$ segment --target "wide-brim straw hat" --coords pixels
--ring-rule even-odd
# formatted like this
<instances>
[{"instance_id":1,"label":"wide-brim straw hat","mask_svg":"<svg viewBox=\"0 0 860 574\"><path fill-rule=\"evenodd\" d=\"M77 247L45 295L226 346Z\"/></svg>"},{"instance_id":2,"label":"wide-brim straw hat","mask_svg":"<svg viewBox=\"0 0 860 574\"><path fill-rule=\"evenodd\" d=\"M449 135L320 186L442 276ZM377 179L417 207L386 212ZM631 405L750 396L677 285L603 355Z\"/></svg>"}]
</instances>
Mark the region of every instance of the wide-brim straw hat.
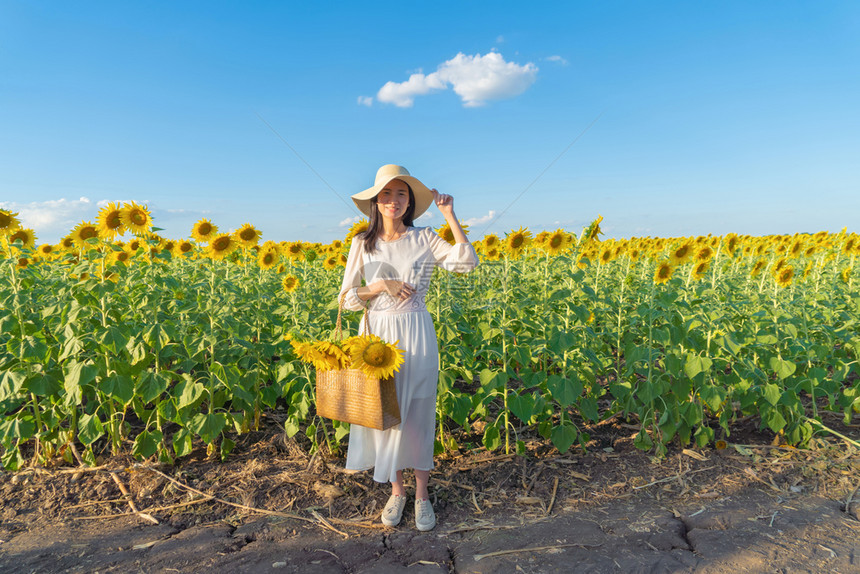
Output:
<instances>
[{"instance_id":1,"label":"wide-brim straw hat","mask_svg":"<svg viewBox=\"0 0 860 574\"><path fill-rule=\"evenodd\" d=\"M376 175L374 186L351 196L357 207L370 218L371 210L371 199L377 195L381 190L393 180L398 179L408 184L412 190L415 201L415 207L412 219L416 219L426 211L433 202L434 198L432 191L418 179L410 175L409 171L403 166L388 164L379 168Z\"/></svg>"}]
</instances>

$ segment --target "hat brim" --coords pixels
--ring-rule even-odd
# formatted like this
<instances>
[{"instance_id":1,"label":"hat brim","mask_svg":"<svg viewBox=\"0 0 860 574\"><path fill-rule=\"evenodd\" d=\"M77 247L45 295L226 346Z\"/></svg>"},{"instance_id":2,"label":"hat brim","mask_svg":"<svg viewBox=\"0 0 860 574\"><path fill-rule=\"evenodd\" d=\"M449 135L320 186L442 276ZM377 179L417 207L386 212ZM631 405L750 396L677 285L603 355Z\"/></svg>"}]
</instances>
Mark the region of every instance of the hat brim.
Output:
<instances>
[{"instance_id":1,"label":"hat brim","mask_svg":"<svg viewBox=\"0 0 860 574\"><path fill-rule=\"evenodd\" d=\"M410 175L394 175L389 178L378 183L372 187L350 196L361 212L370 217L372 208L371 199L373 198L393 180L400 180L406 182L412 190L415 201L415 209L413 215L413 220L421 216L432 204L434 199L433 192L418 179Z\"/></svg>"}]
</instances>

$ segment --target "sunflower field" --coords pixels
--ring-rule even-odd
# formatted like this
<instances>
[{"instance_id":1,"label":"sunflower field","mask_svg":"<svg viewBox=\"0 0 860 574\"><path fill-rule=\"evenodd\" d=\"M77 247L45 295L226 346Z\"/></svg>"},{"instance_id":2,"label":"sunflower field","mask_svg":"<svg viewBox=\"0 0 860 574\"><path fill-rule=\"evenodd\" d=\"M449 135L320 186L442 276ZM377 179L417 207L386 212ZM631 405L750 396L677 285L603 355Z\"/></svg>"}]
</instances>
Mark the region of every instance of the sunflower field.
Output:
<instances>
[{"instance_id":1,"label":"sunflower field","mask_svg":"<svg viewBox=\"0 0 860 574\"><path fill-rule=\"evenodd\" d=\"M484 447L523 453L526 437L541 437L563 453L575 445L587 447L589 426L616 415L638 424L635 446L662 456L670 444L724 445L737 418L752 416L787 444L803 446L815 432L824 432L823 411L840 413L847 425L859 410L860 297L855 270L860 238L849 232L756 237L739 235L601 240L600 217L577 236L562 230L533 234L522 227L503 236L487 235L474 243L482 262L474 272L462 275L438 271L426 302L436 324L440 353L437 449L458 450L459 430L479 430ZM60 458L95 464L99 455L124 453L171 462L201 444L213 455L228 456L238 436L258 428L264 415L279 420L288 436L305 435L312 448L340 449L349 425L318 418L314 410L314 368L300 358L303 342L331 340L338 311L337 297L351 239L366 223L356 224L344 239L325 244L262 241L262 233L250 224L226 234L205 218L194 225L189 240L161 238L146 207L133 203L103 207L96 222L81 222L57 245L37 244L32 230L22 228L16 214L0 209L0 451L7 470ZM345 312L345 328L355 332L360 315ZM394 361L385 350L379 347L380 361ZM453 243L449 228L437 232Z\"/></svg>"}]
</instances>

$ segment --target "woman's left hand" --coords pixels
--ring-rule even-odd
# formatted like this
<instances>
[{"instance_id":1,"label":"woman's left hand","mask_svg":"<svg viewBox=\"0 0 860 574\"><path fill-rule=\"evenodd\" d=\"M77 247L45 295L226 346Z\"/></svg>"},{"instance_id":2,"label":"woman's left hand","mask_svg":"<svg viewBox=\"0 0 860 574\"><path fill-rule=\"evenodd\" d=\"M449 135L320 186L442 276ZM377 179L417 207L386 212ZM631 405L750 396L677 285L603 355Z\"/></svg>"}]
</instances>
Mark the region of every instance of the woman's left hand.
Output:
<instances>
[{"instance_id":1,"label":"woman's left hand","mask_svg":"<svg viewBox=\"0 0 860 574\"><path fill-rule=\"evenodd\" d=\"M431 191L434 197L434 201L441 213L447 217L449 215L453 215L453 196L439 193L434 187Z\"/></svg>"}]
</instances>

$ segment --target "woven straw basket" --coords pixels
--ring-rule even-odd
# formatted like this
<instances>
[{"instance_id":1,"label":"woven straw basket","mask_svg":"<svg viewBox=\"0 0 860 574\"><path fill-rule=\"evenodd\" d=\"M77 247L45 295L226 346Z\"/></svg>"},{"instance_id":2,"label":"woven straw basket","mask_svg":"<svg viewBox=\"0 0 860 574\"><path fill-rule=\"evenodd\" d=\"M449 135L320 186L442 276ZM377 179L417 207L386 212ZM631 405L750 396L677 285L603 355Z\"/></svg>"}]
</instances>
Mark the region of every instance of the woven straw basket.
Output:
<instances>
[{"instance_id":1,"label":"woven straw basket","mask_svg":"<svg viewBox=\"0 0 860 574\"><path fill-rule=\"evenodd\" d=\"M394 378L381 379L368 375L357 369L316 371L316 411L319 416L330 419L380 430L384 430L400 424L401 420L397 399ZM340 299L335 338L341 339L341 315L345 293ZM365 322L369 334L369 322Z\"/></svg>"}]
</instances>

